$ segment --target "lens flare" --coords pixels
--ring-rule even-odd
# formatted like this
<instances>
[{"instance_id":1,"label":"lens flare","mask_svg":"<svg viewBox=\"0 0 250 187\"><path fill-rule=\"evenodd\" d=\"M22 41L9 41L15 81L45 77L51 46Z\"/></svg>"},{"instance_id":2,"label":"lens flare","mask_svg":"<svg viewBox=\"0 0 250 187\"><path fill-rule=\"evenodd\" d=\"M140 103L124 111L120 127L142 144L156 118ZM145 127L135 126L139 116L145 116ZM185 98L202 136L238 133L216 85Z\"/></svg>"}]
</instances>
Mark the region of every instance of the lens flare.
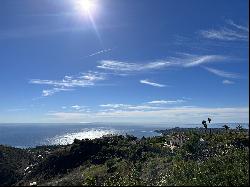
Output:
<instances>
[{"instance_id":1,"label":"lens flare","mask_svg":"<svg viewBox=\"0 0 250 187\"><path fill-rule=\"evenodd\" d=\"M95 14L97 10L97 5L95 1L93 0L77 0L75 3L75 7L76 11L80 13L80 14L84 13L82 14L87 14L89 16L91 15L92 17L94 13Z\"/></svg>"},{"instance_id":2,"label":"lens flare","mask_svg":"<svg viewBox=\"0 0 250 187\"><path fill-rule=\"evenodd\" d=\"M102 40L99 32L94 18L98 11L98 7L99 7L97 2L99 1L97 0L76 0L74 4L75 9L79 15L84 15L88 18L91 23L96 34L102 46Z\"/></svg>"}]
</instances>

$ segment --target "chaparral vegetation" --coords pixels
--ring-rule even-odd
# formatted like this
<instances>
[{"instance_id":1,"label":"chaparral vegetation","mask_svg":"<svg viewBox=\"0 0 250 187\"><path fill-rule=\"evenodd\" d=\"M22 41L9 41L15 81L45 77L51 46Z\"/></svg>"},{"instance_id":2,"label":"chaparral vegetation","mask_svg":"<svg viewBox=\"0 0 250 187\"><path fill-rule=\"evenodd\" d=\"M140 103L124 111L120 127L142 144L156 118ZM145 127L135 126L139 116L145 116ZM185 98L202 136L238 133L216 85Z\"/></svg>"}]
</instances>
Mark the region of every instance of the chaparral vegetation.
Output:
<instances>
[{"instance_id":1,"label":"chaparral vegetation","mask_svg":"<svg viewBox=\"0 0 250 187\"><path fill-rule=\"evenodd\" d=\"M21 149L4 146L0 146L0 186L11 185L65 185L69 186L80 185L106 186L129 185L143 185L141 186L156 185L162 186L169 185L189 185L196 186L200 185L229 186L249 185L249 135L248 130L238 126L238 129L218 128L185 128L178 128L163 130L159 130L162 136L158 136L139 139L130 135L109 135L98 139L88 140L90 139L79 140L75 139L74 143L69 145L51 146L44 146L33 148Z\"/></svg>"}]
</instances>

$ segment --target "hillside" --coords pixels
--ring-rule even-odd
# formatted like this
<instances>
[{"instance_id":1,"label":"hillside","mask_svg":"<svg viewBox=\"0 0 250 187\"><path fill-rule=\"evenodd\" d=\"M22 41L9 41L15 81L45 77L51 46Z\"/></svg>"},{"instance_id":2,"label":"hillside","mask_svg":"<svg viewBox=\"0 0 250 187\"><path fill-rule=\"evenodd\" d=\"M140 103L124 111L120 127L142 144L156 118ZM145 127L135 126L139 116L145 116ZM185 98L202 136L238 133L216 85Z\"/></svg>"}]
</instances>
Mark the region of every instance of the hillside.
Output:
<instances>
[{"instance_id":1,"label":"hillside","mask_svg":"<svg viewBox=\"0 0 250 187\"><path fill-rule=\"evenodd\" d=\"M197 131L190 129L181 131L177 131L173 130L169 133L156 137L138 139L130 135L122 136L108 136L92 140L75 140L73 144L65 146L44 146L27 149L20 149L4 146L0 146L0 186L13 185L30 185L30 183L35 182L39 185L65 185L69 186L82 185L144 185L224 185L228 186L249 185L249 138L248 131L240 130L226 130L208 133L201 131ZM171 142L177 140L174 146L169 146L166 142ZM181 141L176 137L182 137Z\"/></svg>"}]
</instances>

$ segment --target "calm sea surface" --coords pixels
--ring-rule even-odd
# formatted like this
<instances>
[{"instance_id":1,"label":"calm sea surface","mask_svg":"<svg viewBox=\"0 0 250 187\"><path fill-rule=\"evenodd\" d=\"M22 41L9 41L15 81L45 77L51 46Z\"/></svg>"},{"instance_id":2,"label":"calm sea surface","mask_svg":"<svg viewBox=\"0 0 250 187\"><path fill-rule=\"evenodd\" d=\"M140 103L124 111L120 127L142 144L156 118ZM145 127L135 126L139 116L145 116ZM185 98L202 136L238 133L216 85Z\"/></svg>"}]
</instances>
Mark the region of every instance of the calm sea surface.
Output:
<instances>
[{"instance_id":1,"label":"calm sea surface","mask_svg":"<svg viewBox=\"0 0 250 187\"><path fill-rule=\"evenodd\" d=\"M143 136L147 137L160 135L153 130L160 129L164 129L171 128L177 126L177 125L144 125L114 124L110 125L104 124L66 124L48 124L50 123L42 124L36 124L0 124L0 144L23 148L30 147L34 147L42 145L52 145L59 144L63 145L72 143L75 138L80 139L88 138L91 139L98 138L108 134L130 134L140 138ZM202 125L178 125L180 127L199 127ZM231 128L235 128L236 124L230 124ZM248 128L248 124L242 124L244 128ZM222 127L218 124L213 127Z\"/></svg>"}]
</instances>

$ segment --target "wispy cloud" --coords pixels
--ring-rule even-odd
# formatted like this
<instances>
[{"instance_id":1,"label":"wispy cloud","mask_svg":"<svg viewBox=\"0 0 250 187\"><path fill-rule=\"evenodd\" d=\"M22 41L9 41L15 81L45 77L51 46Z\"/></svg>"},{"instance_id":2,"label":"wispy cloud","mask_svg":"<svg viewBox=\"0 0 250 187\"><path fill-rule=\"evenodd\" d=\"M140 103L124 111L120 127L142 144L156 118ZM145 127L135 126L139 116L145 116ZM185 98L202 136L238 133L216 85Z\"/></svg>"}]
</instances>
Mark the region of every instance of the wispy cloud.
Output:
<instances>
[{"instance_id":1,"label":"wispy cloud","mask_svg":"<svg viewBox=\"0 0 250 187\"><path fill-rule=\"evenodd\" d=\"M132 105L122 104L103 104L99 106L101 107L114 108L119 108L128 107Z\"/></svg>"},{"instance_id":2,"label":"wispy cloud","mask_svg":"<svg viewBox=\"0 0 250 187\"><path fill-rule=\"evenodd\" d=\"M65 91L71 91L75 89L60 88L53 88L51 89L43 90L42 92L42 96L47 97L45 96L50 96L58 92Z\"/></svg>"},{"instance_id":3,"label":"wispy cloud","mask_svg":"<svg viewBox=\"0 0 250 187\"><path fill-rule=\"evenodd\" d=\"M78 105L74 105L70 107L76 110L78 110L82 108L82 107Z\"/></svg>"},{"instance_id":4,"label":"wispy cloud","mask_svg":"<svg viewBox=\"0 0 250 187\"><path fill-rule=\"evenodd\" d=\"M186 102L186 101L182 99L178 99L176 100L156 100L139 104L126 104L118 103L104 104L98 105L102 108L105 108L104 112L105 111L131 111L138 110L136 111L143 110L141 111L156 110L160 110L167 109L166 104L170 104L175 105Z\"/></svg>"},{"instance_id":5,"label":"wispy cloud","mask_svg":"<svg viewBox=\"0 0 250 187\"><path fill-rule=\"evenodd\" d=\"M152 82L148 80L140 80L140 83L150 85L156 87L166 87L166 85L153 82Z\"/></svg>"},{"instance_id":6,"label":"wispy cloud","mask_svg":"<svg viewBox=\"0 0 250 187\"><path fill-rule=\"evenodd\" d=\"M226 78L240 78L240 77L239 75L234 73L228 72L225 71L212 68L205 67L203 68L210 72L218 76Z\"/></svg>"},{"instance_id":7,"label":"wispy cloud","mask_svg":"<svg viewBox=\"0 0 250 187\"><path fill-rule=\"evenodd\" d=\"M192 123L196 123L201 121L208 116L213 116L214 122L245 122L249 121L249 107L222 108L224 107L218 108L194 107L175 107L173 108L168 108L157 110L119 110L101 111L89 113L69 112L62 112L48 113L48 115L52 117L51 120L59 121L64 122L78 122L82 121L103 122L126 122L153 123L162 122L185 123L183 124Z\"/></svg>"},{"instance_id":8,"label":"wispy cloud","mask_svg":"<svg viewBox=\"0 0 250 187\"><path fill-rule=\"evenodd\" d=\"M248 32L249 32L249 28L245 26L239 25L235 23L231 20L227 20L226 22L231 25L240 30L242 30Z\"/></svg>"},{"instance_id":9,"label":"wispy cloud","mask_svg":"<svg viewBox=\"0 0 250 187\"><path fill-rule=\"evenodd\" d=\"M204 30L200 31L200 34L204 37L210 39L214 39L226 41L248 41L249 39L248 34L249 36L249 29L248 27L236 24L231 20L227 20L227 26L219 29L214 29Z\"/></svg>"},{"instance_id":10,"label":"wispy cloud","mask_svg":"<svg viewBox=\"0 0 250 187\"><path fill-rule=\"evenodd\" d=\"M97 66L97 68L119 72L137 72L141 71L158 70L163 69L169 67L191 67L213 62L221 62L229 59L227 58L230 58L222 55L199 55L184 53L179 53L179 55L177 56L168 57L164 60L157 60L147 63L131 63L119 61L111 60L104 60L100 61L100 65Z\"/></svg>"},{"instance_id":11,"label":"wispy cloud","mask_svg":"<svg viewBox=\"0 0 250 187\"><path fill-rule=\"evenodd\" d=\"M184 54L184 58L180 58L176 60L179 60L184 67L190 67L197 66L208 63L215 62L220 62L224 61L229 58L221 55L198 55Z\"/></svg>"},{"instance_id":12,"label":"wispy cloud","mask_svg":"<svg viewBox=\"0 0 250 187\"><path fill-rule=\"evenodd\" d=\"M147 63L130 63L118 61L109 60L105 60L101 61L97 68L106 70L110 70L113 72L94 72L90 71L86 73L82 73L77 76L66 76L61 80L33 79L29 81L31 84L35 84L46 85L50 86L53 88L43 90L42 96L50 96L58 92L65 91L71 91L78 87L88 87L96 85L97 81L105 80L108 75L113 76L119 75L126 76L134 72L154 70L159 70L163 69L167 67L173 67L171 66L182 68L187 68L195 66L200 66L207 63L217 62L221 62L226 60L230 57L219 55L197 55L186 53L178 53L178 57L170 57L166 60L157 60ZM207 70L215 74L223 76L228 78L235 77L235 75L209 68ZM140 83L150 85L156 87L165 87L168 85L153 82L146 79L144 80L140 80Z\"/></svg>"},{"instance_id":13,"label":"wispy cloud","mask_svg":"<svg viewBox=\"0 0 250 187\"><path fill-rule=\"evenodd\" d=\"M103 49L105 50L101 50L96 52L89 55L87 56L90 57L98 55L109 52L110 51L112 51L112 49Z\"/></svg>"},{"instance_id":14,"label":"wispy cloud","mask_svg":"<svg viewBox=\"0 0 250 187\"><path fill-rule=\"evenodd\" d=\"M120 110L124 111L127 110L125 111L138 110L158 110L163 108L161 107L159 107L147 105L138 105L122 104L103 104L99 106L102 107L108 109L103 111L122 111Z\"/></svg>"},{"instance_id":15,"label":"wispy cloud","mask_svg":"<svg viewBox=\"0 0 250 187\"><path fill-rule=\"evenodd\" d=\"M225 84L234 84L236 82L228 80L223 80L222 83Z\"/></svg>"},{"instance_id":16,"label":"wispy cloud","mask_svg":"<svg viewBox=\"0 0 250 187\"><path fill-rule=\"evenodd\" d=\"M170 66L171 64L171 62L167 61L156 61L148 63L140 64L142 63L130 63L118 61L110 60L103 60L99 63L101 64L96 67L98 68L107 70L120 71L128 71L126 72L136 71L149 70L156 69L160 69L164 67Z\"/></svg>"},{"instance_id":17,"label":"wispy cloud","mask_svg":"<svg viewBox=\"0 0 250 187\"><path fill-rule=\"evenodd\" d=\"M150 104L173 104L182 103L186 101L182 99L178 99L176 100L156 100L148 102Z\"/></svg>"},{"instance_id":18,"label":"wispy cloud","mask_svg":"<svg viewBox=\"0 0 250 187\"><path fill-rule=\"evenodd\" d=\"M32 84L48 85L53 87L50 89L43 90L42 96L50 96L58 92L63 91L71 91L75 89L73 88L80 87L86 87L93 86L97 83L96 82L101 80L105 80L105 75L97 72L89 72L87 73L82 73L78 76L66 76L61 80L49 80L33 79L28 82Z\"/></svg>"},{"instance_id":19,"label":"wispy cloud","mask_svg":"<svg viewBox=\"0 0 250 187\"><path fill-rule=\"evenodd\" d=\"M88 113L91 112L91 108L88 106L75 104L75 105L64 106L60 107L61 108L57 110L59 111L60 109L60 111L67 112L84 112Z\"/></svg>"}]
</instances>

